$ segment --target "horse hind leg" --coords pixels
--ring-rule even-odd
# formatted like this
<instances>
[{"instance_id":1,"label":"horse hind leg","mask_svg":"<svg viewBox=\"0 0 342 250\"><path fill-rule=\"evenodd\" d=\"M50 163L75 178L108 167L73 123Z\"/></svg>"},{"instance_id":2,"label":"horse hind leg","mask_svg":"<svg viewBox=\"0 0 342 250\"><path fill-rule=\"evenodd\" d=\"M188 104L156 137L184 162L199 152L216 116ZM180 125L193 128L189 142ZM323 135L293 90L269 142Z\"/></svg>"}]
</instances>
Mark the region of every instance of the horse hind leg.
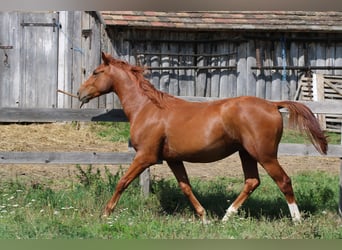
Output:
<instances>
[{"instance_id":1,"label":"horse hind leg","mask_svg":"<svg viewBox=\"0 0 342 250\"><path fill-rule=\"evenodd\" d=\"M228 221L229 217L237 213L238 209L243 203L252 193L259 185L260 184L260 180L258 171L257 166L257 162L247 151L243 150L242 149L239 153L241 161L245 179L244 187L239 195L230 206L226 211L226 213L221 221L224 222Z\"/></svg>"},{"instance_id":2,"label":"horse hind leg","mask_svg":"<svg viewBox=\"0 0 342 250\"><path fill-rule=\"evenodd\" d=\"M167 161L168 165L177 179L179 186L184 194L189 200L193 206L197 214L201 219L203 223L207 224L208 222L206 219L206 211L197 199L193 193L187 173L185 168L183 162L180 161L178 162Z\"/></svg>"},{"instance_id":3,"label":"horse hind leg","mask_svg":"<svg viewBox=\"0 0 342 250\"><path fill-rule=\"evenodd\" d=\"M284 195L286 199L292 219L294 222L298 222L301 220L301 216L296 202L290 177L288 176L280 165L277 159L276 158L263 162L261 162L261 164L278 186L281 191Z\"/></svg>"}]
</instances>

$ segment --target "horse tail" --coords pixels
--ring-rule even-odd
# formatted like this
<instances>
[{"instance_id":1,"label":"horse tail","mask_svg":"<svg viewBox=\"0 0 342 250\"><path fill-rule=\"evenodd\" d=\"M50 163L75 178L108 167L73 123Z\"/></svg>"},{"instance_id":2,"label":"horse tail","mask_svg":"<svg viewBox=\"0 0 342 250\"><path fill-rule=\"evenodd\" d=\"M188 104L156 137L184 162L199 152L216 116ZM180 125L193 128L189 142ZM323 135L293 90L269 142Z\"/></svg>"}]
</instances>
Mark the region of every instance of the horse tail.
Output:
<instances>
[{"instance_id":1,"label":"horse tail","mask_svg":"<svg viewBox=\"0 0 342 250\"><path fill-rule=\"evenodd\" d=\"M289 126L298 130L303 133L304 132L306 133L310 140L317 150L319 152L322 154L326 154L328 149L328 144L327 139L324 133L321 129L318 121L312 112L308 107L301 103L290 101L281 101L279 102L274 102L278 108L287 108L289 112Z\"/></svg>"}]
</instances>

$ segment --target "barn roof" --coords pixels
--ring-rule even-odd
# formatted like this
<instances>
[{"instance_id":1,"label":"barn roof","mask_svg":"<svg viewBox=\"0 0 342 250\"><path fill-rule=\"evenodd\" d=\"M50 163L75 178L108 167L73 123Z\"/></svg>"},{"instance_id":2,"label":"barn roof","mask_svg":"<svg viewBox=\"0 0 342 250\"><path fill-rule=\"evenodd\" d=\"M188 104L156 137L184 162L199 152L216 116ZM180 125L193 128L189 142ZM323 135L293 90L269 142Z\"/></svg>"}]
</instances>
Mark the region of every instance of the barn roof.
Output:
<instances>
[{"instance_id":1,"label":"barn roof","mask_svg":"<svg viewBox=\"0 0 342 250\"><path fill-rule=\"evenodd\" d=\"M146 28L191 29L202 30L248 30L271 31L294 31L298 32L307 31L342 32L342 12L335 12L331 11L327 12L291 11L220 11L198 12L166 12L144 11L102 11L101 14L106 25L111 26L120 26Z\"/></svg>"}]
</instances>

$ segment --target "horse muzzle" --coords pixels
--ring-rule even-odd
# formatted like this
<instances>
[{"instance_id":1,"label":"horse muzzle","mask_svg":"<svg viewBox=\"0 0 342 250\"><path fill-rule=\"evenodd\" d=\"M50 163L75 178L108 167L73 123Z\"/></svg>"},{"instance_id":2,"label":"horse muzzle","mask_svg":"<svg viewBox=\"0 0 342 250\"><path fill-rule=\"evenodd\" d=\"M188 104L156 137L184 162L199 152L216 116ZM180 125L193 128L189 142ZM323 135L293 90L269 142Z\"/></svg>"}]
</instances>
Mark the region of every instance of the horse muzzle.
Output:
<instances>
[{"instance_id":1,"label":"horse muzzle","mask_svg":"<svg viewBox=\"0 0 342 250\"><path fill-rule=\"evenodd\" d=\"M89 102L91 98L89 95L83 95L82 93L78 92L77 94L78 98L81 103L80 108L84 105L84 104Z\"/></svg>"}]
</instances>

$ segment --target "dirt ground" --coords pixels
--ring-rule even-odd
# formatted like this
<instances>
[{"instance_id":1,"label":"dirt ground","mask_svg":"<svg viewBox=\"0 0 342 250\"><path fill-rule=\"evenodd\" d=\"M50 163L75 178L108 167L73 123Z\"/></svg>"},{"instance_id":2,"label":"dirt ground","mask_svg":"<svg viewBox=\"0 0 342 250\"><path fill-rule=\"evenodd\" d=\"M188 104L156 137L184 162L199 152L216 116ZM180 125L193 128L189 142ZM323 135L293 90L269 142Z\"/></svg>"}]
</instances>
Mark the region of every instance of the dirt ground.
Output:
<instances>
[{"instance_id":1,"label":"dirt ground","mask_svg":"<svg viewBox=\"0 0 342 250\"><path fill-rule=\"evenodd\" d=\"M21 125L15 124L5 125L7 124L0 125L0 151L58 151L62 152L75 151L95 151L93 152L127 151L127 143L115 143L102 140L96 136L90 124L83 124L79 127L69 123L56 123L52 124L39 124ZM32 183L39 182L62 185L70 180L74 180L78 171L74 165L42 165L38 164L34 165L24 164L25 165L3 164L0 167L0 180L23 179ZM185 163L190 178L200 178L207 179L226 176L232 177L243 178L242 170L238 154L233 155L220 161L208 164L195 164ZM320 157L293 157L283 156L278 159L285 170L290 176L300 172L314 170L326 171L338 175L340 170L340 159L336 158ZM150 170L151 176L155 178L174 178L166 164L151 166ZM114 173L117 171L119 166L106 166ZM103 166L93 166L97 168L103 169ZM263 169L259 167L260 173L264 173ZM129 166L121 166L125 169Z\"/></svg>"}]
</instances>

